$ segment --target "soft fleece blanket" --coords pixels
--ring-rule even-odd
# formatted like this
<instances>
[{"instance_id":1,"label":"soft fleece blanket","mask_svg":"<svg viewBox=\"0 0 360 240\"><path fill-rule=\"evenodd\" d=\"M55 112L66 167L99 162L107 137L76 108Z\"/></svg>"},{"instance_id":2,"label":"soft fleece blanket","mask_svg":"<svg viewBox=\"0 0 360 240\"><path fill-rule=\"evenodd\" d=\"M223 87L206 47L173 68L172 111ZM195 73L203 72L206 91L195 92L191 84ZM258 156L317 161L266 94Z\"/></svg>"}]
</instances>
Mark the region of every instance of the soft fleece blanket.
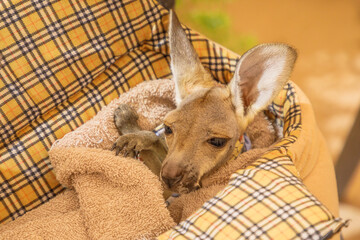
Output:
<instances>
[{"instance_id":1,"label":"soft fleece blanket","mask_svg":"<svg viewBox=\"0 0 360 240\"><path fill-rule=\"evenodd\" d=\"M123 103L129 104L136 109L139 115L139 123L142 128L150 130L160 123L167 112L175 107L174 102L173 83L169 80L157 80L140 84L104 108L91 120L55 143L50 152L50 158L58 179L67 189L52 200L18 219L0 227L0 239L141 239L154 237L164 232L191 214L226 185L231 174L240 168L244 167L265 151L267 146L275 141L275 134L270 124L262 117L258 117L253 125L249 127L248 133L253 142L254 149L229 162L214 173L203 180L203 188L199 191L181 196L173 201L167 209L162 194L162 186L158 178L142 163L134 159L117 156L109 150L119 135L113 122L113 113L118 104Z\"/></svg>"}]
</instances>

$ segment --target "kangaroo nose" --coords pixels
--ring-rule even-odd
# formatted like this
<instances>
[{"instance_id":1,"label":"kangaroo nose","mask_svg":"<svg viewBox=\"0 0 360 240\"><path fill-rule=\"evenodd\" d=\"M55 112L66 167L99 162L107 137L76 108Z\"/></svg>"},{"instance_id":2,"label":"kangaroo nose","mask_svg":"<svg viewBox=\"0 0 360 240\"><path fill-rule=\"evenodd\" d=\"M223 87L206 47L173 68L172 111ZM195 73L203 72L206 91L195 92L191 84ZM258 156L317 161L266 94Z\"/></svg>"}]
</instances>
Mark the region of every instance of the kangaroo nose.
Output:
<instances>
[{"instance_id":1,"label":"kangaroo nose","mask_svg":"<svg viewBox=\"0 0 360 240\"><path fill-rule=\"evenodd\" d=\"M163 182L170 188L175 184L181 181L182 177L183 179L182 171L179 167L175 166L172 166L172 164L168 164L163 167L161 175Z\"/></svg>"},{"instance_id":2,"label":"kangaroo nose","mask_svg":"<svg viewBox=\"0 0 360 240\"><path fill-rule=\"evenodd\" d=\"M170 188L175 184L181 181L182 177L183 176L179 176L176 178L170 179L172 178L167 178L163 176L162 175L162 179L166 185Z\"/></svg>"}]
</instances>

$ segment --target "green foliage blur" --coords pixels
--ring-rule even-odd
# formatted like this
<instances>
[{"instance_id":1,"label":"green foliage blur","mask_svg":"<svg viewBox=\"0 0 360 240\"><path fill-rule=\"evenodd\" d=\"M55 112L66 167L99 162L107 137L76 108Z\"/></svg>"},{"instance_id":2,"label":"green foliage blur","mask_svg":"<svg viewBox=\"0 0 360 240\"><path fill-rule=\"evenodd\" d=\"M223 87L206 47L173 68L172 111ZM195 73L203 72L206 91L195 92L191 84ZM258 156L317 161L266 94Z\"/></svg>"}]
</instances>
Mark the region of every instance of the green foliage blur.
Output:
<instances>
[{"instance_id":1,"label":"green foliage blur","mask_svg":"<svg viewBox=\"0 0 360 240\"><path fill-rule=\"evenodd\" d=\"M225 11L225 4L232 4L230 3L236 0L176 0L175 10L178 14L181 22L210 39L222 45L239 54L242 54L246 51L254 46L258 43L256 36L246 33L239 33L234 31L233 23Z\"/></svg>"}]
</instances>

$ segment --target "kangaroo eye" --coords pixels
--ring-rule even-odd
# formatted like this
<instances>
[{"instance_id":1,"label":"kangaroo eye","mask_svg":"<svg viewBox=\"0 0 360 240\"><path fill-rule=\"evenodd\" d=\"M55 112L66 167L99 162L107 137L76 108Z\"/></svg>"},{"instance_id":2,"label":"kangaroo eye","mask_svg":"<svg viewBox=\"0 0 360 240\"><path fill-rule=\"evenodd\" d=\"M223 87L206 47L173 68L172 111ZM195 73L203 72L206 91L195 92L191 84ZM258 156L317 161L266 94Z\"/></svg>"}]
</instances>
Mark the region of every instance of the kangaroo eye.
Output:
<instances>
[{"instance_id":1,"label":"kangaroo eye","mask_svg":"<svg viewBox=\"0 0 360 240\"><path fill-rule=\"evenodd\" d=\"M228 140L229 139L223 138L212 138L207 141L207 142L212 145L218 148L224 147Z\"/></svg>"},{"instance_id":2,"label":"kangaroo eye","mask_svg":"<svg viewBox=\"0 0 360 240\"><path fill-rule=\"evenodd\" d=\"M168 126L166 124L165 127L165 135L169 135L173 133L172 129Z\"/></svg>"}]
</instances>

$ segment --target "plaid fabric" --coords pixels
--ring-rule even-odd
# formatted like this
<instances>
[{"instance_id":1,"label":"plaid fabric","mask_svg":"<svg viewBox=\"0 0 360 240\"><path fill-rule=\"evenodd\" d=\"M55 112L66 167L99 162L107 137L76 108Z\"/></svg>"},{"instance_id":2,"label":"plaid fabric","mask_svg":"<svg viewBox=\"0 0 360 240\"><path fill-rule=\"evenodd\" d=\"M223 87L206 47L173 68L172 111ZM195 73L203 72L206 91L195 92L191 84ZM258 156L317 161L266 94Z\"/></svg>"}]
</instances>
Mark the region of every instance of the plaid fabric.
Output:
<instances>
[{"instance_id":1,"label":"plaid fabric","mask_svg":"<svg viewBox=\"0 0 360 240\"><path fill-rule=\"evenodd\" d=\"M239 170L231 176L228 186L207 202L198 210L186 220L162 235L157 239L325 239L329 238L345 224L343 220L334 218L327 208L320 203L304 186L291 159L291 153L287 151L287 147L296 140L301 128L301 115L300 106L297 102L295 90L290 82L269 107L269 113L284 129L284 138L270 150L246 169Z\"/></svg>"},{"instance_id":2,"label":"plaid fabric","mask_svg":"<svg viewBox=\"0 0 360 240\"><path fill-rule=\"evenodd\" d=\"M100 109L121 94L142 81L170 77L168 48L166 35L168 12L152 0L135 1L105 0L100 1L52 0L43 1L37 0L6 0L0 2L0 180L0 224L12 220L50 199L63 190L62 186L57 182L48 158L48 151L53 142L92 118ZM194 32L188 29L186 31L198 52L203 63L219 81L224 82L230 79L238 56L220 47Z\"/></svg>"},{"instance_id":3,"label":"plaid fabric","mask_svg":"<svg viewBox=\"0 0 360 240\"><path fill-rule=\"evenodd\" d=\"M0 190L0 223L7 222L44 203L63 190L54 175L47 153L53 142L92 118L100 109L121 94L142 81L170 77L168 49L166 35L167 30L168 12L151 0L100 0L96 1L56 0L6 0L0 2ZM330 221L331 215L304 187L296 176L297 172L285 151L294 142L301 127L300 108L295 102L295 93L289 84L268 111L284 129L285 138L270 152L252 166L233 175L231 184L186 221L161 237L191 238L195 235L221 238L225 236L251 238L263 233L262 238L310 237L336 230L341 224L339 220ZM212 42L188 28L187 33L203 63L218 81L226 82L231 79L238 56Z\"/></svg>"}]
</instances>

